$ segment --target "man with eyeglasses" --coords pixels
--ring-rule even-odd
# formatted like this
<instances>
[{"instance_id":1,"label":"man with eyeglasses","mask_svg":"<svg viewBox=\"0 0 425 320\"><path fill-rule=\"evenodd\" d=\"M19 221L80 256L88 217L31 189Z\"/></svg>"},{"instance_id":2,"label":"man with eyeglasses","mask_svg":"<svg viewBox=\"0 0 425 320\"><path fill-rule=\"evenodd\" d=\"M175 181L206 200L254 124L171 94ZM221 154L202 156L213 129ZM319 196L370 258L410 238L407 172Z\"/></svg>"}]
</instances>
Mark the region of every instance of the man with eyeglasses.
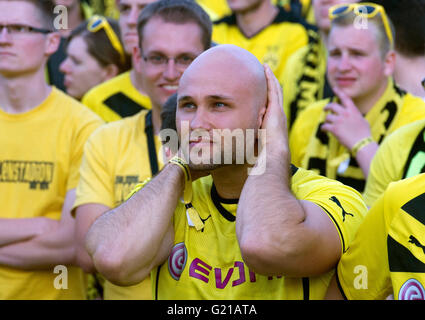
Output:
<instances>
[{"instance_id":1,"label":"man with eyeglasses","mask_svg":"<svg viewBox=\"0 0 425 320\"><path fill-rule=\"evenodd\" d=\"M425 105L423 100L400 89L394 82L392 78L395 63L394 38L390 22L381 6L371 3L334 5L329 11L332 22L328 43L327 75L335 97L331 99L322 100L308 107L295 121L290 138L291 153L294 164L308 169L312 169L325 176L335 179L353 187L360 192L364 191L366 179L369 173L370 163L380 144L390 133L402 126L425 117Z\"/></svg>"},{"instance_id":2,"label":"man with eyeglasses","mask_svg":"<svg viewBox=\"0 0 425 320\"><path fill-rule=\"evenodd\" d=\"M201 7L191 0L161 0L145 6L138 19L138 37L140 42L134 53L134 69L141 84L151 101L152 107L151 111L143 111L133 116L108 124L91 136L85 148L82 166L80 171L82 176L77 191L77 199L74 206L77 223L77 238L78 244L77 257L85 271L94 271L94 265L85 248L84 242L86 233L95 219L110 209L120 205L135 185L156 174L163 166L163 156L160 151L161 143L158 135L161 127L161 108L170 96L176 92L182 73L197 56L211 46L211 22L207 14ZM105 282L105 299L151 299L150 278L138 285L124 288Z\"/></svg>"},{"instance_id":3,"label":"man with eyeglasses","mask_svg":"<svg viewBox=\"0 0 425 320\"><path fill-rule=\"evenodd\" d=\"M2 207L0 214L0 299L85 299L85 284L82 270L75 264L75 221L71 218L70 210L75 199L75 190L79 177L79 169L84 145L89 135L102 123L101 119L88 109L46 82L44 71L48 57L58 48L59 34L53 32L53 4L49 1L22 0L16 1L0 0L0 200ZM59 268L66 283L57 280Z\"/></svg>"},{"instance_id":4,"label":"man with eyeglasses","mask_svg":"<svg viewBox=\"0 0 425 320\"><path fill-rule=\"evenodd\" d=\"M107 122L115 121L127 117L132 116L143 110L147 110L151 109L151 102L144 88L139 76L134 67L131 70L120 75L93 88L83 96L82 103L91 109ZM144 7L148 4L158 0L118 0L119 20L121 35L125 51L128 55L133 55L135 49L138 45L137 18Z\"/></svg>"}]
</instances>

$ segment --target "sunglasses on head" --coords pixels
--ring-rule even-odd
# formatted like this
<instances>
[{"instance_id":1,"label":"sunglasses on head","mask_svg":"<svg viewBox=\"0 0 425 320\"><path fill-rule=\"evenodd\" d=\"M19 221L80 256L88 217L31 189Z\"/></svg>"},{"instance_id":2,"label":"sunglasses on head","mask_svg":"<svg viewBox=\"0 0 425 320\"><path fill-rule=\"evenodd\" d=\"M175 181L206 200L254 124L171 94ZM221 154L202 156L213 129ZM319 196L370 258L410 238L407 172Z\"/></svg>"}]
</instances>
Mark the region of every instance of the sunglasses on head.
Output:
<instances>
[{"instance_id":1,"label":"sunglasses on head","mask_svg":"<svg viewBox=\"0 0 425 320\"><path fill-rule=\"evenodd\" d=\"M118 53L119 53L120 57L122 63L125 63L125 55L124 50L118 37L114 31L105 17L94 15L89 21L87 26L87 30L94 33L102 29L104 30L111 44Z\"/></svg>"},{"instance_id":2,"label":"sunglasses on head","mask_svg":"<svg viewBox=\"0 0 425 320\"><path fill-rule=\"evenodd\" d=\"M340 4L333 6L329 9L329 17L331 21L338 17L342 16L350 12L354 12L356 15L367 18L372 18L376 16L379 12L386 32L386 34L392 46L393 44L393 37L389 23L388 18L383 7L380 5L373 3L352 3L350 4Z\"/></svg>"}]
</instances>

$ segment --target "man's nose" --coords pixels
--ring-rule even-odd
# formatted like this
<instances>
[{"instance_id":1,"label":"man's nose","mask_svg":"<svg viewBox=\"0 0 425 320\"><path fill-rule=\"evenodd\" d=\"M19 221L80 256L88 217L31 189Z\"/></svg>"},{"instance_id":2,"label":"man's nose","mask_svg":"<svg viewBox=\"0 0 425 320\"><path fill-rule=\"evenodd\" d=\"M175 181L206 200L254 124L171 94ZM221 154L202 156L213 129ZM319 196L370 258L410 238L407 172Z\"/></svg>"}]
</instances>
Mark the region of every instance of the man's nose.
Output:
<instances>
[{"instance_id":1,"label":"man's nose","mask_svg":"<svg viewBox=\"0 0 425 320\"><path fill-rule=\"evenodd\" d=\"M350 58L348 54L342 54L338 64L338 69L342 71L348 70L352 67Z\"/></svg>"},{"instance_id":2,"label":"man's nose","mask_svg":"<svg viewBox=\"0 0 425 320\"><path fill-rule=\"evenodd\" d=\"M5 43L10 43L11 41L11 36L6 27L0 26L0 43L4 44Z\"/></svg>"},{"instance_id":3,"label":"man's nose","mask_svg":"<svg viewBox=\"0 0 425 320\"><path fill-rule=\"evenodd\" d=\"M174 59L169 59L167 62L165 69L163 73L164 78L168 80L169 81L173 81L178 80L181 74L181 72L178 68L176 64Z\"/></svg>"},{"instance_id":4,"label":"man's nose","mask_svg":"<svg viewBox=\"0 0 425 320\"><path fill-rule=\"evenodd\" d=\"M137 25L138 16L139 16L141 9L140 11L137 7L133 7L130 12L129 16L128 17L127 23L130 25L135 26Z\"/></svg>"}]
</instances>

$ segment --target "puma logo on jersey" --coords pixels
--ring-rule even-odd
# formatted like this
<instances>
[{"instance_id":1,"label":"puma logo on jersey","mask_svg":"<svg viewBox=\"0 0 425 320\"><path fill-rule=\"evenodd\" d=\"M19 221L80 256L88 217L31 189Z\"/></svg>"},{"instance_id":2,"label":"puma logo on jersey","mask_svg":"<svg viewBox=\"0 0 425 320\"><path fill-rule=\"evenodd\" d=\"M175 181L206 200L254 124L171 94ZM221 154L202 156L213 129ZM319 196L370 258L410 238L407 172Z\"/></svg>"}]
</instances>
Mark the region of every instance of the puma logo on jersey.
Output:
<instances>
[{"instance_id":1,"label":"puma logo on jersey","mask_svg":"<svg viewBox=\"0 0 425 320\"><path fill-rule=\"evenodd\" d=\"M205 223L210 217L211 219L211 213L207 218L203 219L200 217L201 220L204 224L205 226ZM204 225L204 228L201 229L201 232L204 232L205 227Z\"/></svg>"},{"instance_id":2,"label":"puma logo on jersey","mask_svg":"<svg viewBox=\"0 0 425 320\"><path fill-rule=\"evenodd\" d=\"M337 206L341 208L342 212L343 221L344 223L346 215L348 215L354 217L354 215L352 213L346 212L344 208L342 206L338 199L334 196L333 196L329 199L334 202L335 202Z\"/></svg>"},{"instance_id":3,"label":"puma logo on jersey","mask_svg":"<svg viewBox=\"0 0 425 320\"><path fill-rule=\"evenodd\" d=\"M413 244L418 247L422 249L425 255L425 246L420 243L419 240L418 240L412 235L410 235L409 240L408 242Z\"/></svg>"}]
</instances>

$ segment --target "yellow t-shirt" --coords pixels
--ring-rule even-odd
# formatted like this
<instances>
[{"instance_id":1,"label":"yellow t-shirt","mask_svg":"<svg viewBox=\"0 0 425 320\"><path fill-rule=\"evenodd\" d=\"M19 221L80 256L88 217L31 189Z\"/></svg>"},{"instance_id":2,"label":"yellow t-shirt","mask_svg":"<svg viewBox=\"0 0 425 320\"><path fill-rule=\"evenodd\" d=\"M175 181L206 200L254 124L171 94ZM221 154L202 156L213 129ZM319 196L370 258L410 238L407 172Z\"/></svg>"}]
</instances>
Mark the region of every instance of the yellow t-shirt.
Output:
<instances>
[{"instance_id":1,"label":"yellow t-shirt","mask_svg":"<svg viewBox=\"0 0 425 320\"><path fill-rule=\"evenodd\" d=\"M331 101L328 99L317 102L299 115L294 124L290 137L291 160L295 165L314 170L320 174L339 181L354 188L360 192L364 192L365 180L362 171L356 160L351 154L332 134L321 131L320 127L324 123L326 114L322 109ZM409 123L425 118L425 102L420 98L405 93L395 86L392 80L388 82L386 91L372 108L364 117L370 124L372 139L380 144L389 133Z\"/></svg>"},{"instance_id":2,"label":"yellow t-shirt","mask_svg":"<svg viewBox=\"0 0 425 320\"><path fill-rule=\"evenodd\" d=\"M287 11L279 6L279 11L274 20L267 26L254 35L250 37L245 36L238 27L235 14L229 15L213 23L213 41L219 44L233 44L243 48L254 54L261 63L267 63L271 68L278 79L281 79L288 58L296 51L308 43L308 30L314 31L316 28L308 24L298 16L291 11Z\"/></svg>"},{"instance_id":3,"label":"yellow t-shirt","mask_svg":"<svg viewBox=\"0 0 425 320\"><path fill-rule=\"evenodd\" d=\"M59 220L66 193L70 190L76 188L79 178L79 170L84 144L89 136L102 122L99 117L75 100L53 87L51 92L45 100L38 106L27 112L19 114L7 114L0 109L0 201L2 205L0 212L0 218L22 218L45 217ZM68 266L68 290L57 290L54 286L54 280L59 275L50 270L24 271L0 266L0 300L7 299L85 299L85 287L83 281L83 273L80 268Z\"/></svg>"},{"instance_id":4,"label":"yellow t-shirt","mask_svg":"<svg viewBox=\"0 0 425 320\"><path fill-rule=\"evenodd\" d=\"M151 111L143 111L134 116L110 123L98 129L90 138L85 146L83 159L80 171L81 177L76 193L76 199L73 210L81 205L89 203L98 203L113 208L122 203L135 185L152 176L163 166L161 143L158 137L153 135L151 116ZM104 299L151 299L150 279L146 279L141 284L129 287L120 287L115 285L105 280Z\"/></svg>"},{"instance_id":5,"label":"yellow t-shirt","mask_svg":"<svg viewBox=\"0 0 425 320\"><path fill-rule=\"evenodd\" d=\"M338 282L347 299L386 299L391 293L397 300L425 300L425 218L423 214L425 205L425 174L421 174L411 178L391 183L383 195L376 201L360 227L354 240L347 252L343 255L338 265Z\"/></svg>"},{"instance_id":6,"label":"yellow t-shirt","mask_svg":"<svg viewBox=\"0 0 425 320\"><path fill-rule=\"evenodd\" d=\"M364 197L366 204L370 207L384 192L390 183L417 175L421 173L425 172L425 120L419 120L403 127L397 130L386 138L375 155L371 163L370 169L365 188Z\"/></svg>"},{"instance_id":7,"label":"yellow t-shirt","mask_svg":"<svg viewBox=\"0 0 425 320\"><path fill-rule=\"evenodd\" d=\"M326 66L327 54L326 49L317 32L310 30L308 32L309 40L308 45L299 49L289 58L282 77L280 81L283 86L283 94L284 98L283 105L287 120L289 130L291 130L293 124L298 115L306 108L316 102L330 96L331 92L325 93Z\"/></svg>"},{"instance_id":8,"label":"yellow t-shirt","mask_svg":"<svg viewBox=\"0 0 425 320\"><path fill-rule=\"evenodd\" d=\"M93 88L86 93L82 99L82 103L91 109L107 122L115 121L125 117L132 116L142 110L151 109L151 102L149 97L139 92L131 82L130 71L128 71Z\"/></svg>"},{"instance_id":9,"label":"yellow t-shirt","mask_svg":"<svg viewBox=\"0 0 425 320\"><path fill-rule=\"evenodd\" d=\"M268 276L256 274L247 267L243 261L235 232L235 221L238 200L220 199L210 176L196 180L193 184L193 204L206 226L199 231L189 225L184 204L179 202L174 214L174 227L175 233L174 246L168 259L160 266L152 271L152 288L156 299L256 299L323 299L334 270L317 277L303 278L292 278L281 276ZM365 205L358 192L336 181L325 178L300 168L293 167L292 190L297 198L311 201L321 206L335 225L341 240L342 251L347 250L367 210ZM351 214L344 215L345 211Z\"/></svg>"}]
</instances>

